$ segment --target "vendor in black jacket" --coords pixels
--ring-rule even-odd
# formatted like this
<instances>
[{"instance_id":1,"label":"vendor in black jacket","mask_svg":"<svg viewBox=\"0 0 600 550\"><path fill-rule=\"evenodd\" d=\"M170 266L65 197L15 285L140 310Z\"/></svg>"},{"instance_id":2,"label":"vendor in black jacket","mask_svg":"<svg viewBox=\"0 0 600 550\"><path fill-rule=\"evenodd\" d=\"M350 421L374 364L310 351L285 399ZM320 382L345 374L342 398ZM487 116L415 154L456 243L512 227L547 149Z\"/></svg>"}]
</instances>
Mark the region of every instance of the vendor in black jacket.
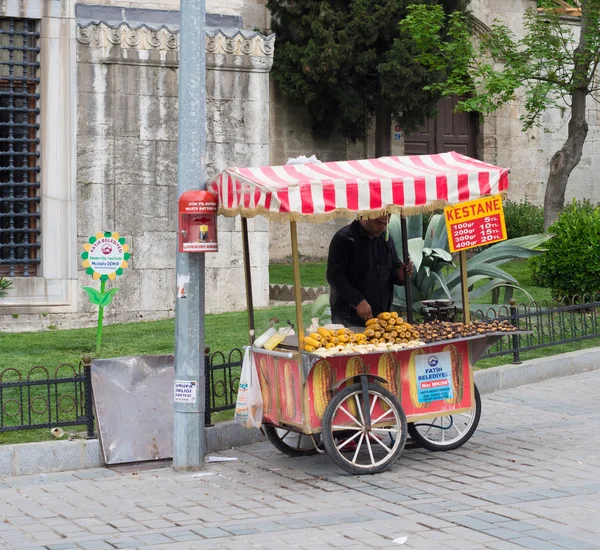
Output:
<instances>
[{"instance_id":1,"label":"vendor in black jacket","mask_svg":"<svg viewBox=\"0 0 600 550\"><path fill-rule=\"evenodd\" d=\"M330 285L330 303L333 323L359 327L364 326L366 321L385 311L390 311L393 299L393 286L404 284L406 274L411 275L413 268L412 263L404 265L398 256L392 239L387 232L390 215L372 219L360 219L341 229L334 236L330 244L327 268L327 279Z\"/></svg>"}]
</instances>

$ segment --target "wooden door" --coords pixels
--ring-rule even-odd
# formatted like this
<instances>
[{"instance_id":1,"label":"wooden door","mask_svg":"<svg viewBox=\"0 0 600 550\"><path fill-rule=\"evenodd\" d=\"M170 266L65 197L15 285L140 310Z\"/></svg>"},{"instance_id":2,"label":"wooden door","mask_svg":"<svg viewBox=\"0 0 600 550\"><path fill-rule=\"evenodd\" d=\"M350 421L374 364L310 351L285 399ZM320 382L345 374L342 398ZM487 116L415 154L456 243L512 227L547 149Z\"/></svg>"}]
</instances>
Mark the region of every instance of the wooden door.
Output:
<instances>
[{"instance_id":1,"label":"wooden door","mask_svg":"<svg viewBox=\"0 0 600 550\"><path fill-rule=\"evenodd\" d=\"M458 113L453 111L461 98L455 96L442 98L438 104L438 118L428 120L424 128L405 137L405 155L434 154L453 151L475 158L476 154L475 141L477 129L477 115L472 113Z\"/></svg>"}]
</instances>

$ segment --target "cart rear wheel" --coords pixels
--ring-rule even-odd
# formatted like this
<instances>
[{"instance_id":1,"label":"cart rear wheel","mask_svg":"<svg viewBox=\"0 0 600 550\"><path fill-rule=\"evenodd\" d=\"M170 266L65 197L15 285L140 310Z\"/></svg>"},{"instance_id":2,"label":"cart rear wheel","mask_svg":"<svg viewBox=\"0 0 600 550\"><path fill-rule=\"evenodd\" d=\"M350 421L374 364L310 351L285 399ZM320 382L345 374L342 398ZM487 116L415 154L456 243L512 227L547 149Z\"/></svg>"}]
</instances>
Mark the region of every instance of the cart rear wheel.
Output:
<instances>
[{"instance_id":1,"label":"cart rear wheel","mask_svg":"<svg viewBox=\"0 0 600 550\"><path fill-rule=\"evenodd\" d=\"M361 383L357 383L336 394L327 406L322 421L322 435L325 449L333 461L344 470L355 475L380 473L390 468L398 458L405 444L407 428L406 418L401 406L393 394L383 387L373 383L368 384L368 393L371 427L366 427L363 410L363 395Z\"/></svg>"},{"instance_id":2,"label":"cart rear wheel","mask_svg":"<svg viewBox=\"0 0 600 550\"><path fill-rule=\"evenodd\" d=\"M432 451L437 451L452 450L461 446L469 440L477 428L480 419L481 411L481 401L479 391L474 385L475 406L474 410L464 413L460 413L452 415L433 418L408 424L408 432L412 438L425 448Z\"/></svg>"},{"instance_id":3,"label":"cart rear wheel","mask_svg":"<svg viewBox=\"0 0 600 550\"><path fill-rule=\"evenodd\" d=\"M315 455L318 451L315 447L315 443L321 446L321 434L305 435L287 428L280 428L264 423L263 427L265 434L270 441L280 452L293 457Z\"/></svg>"}]
</instances>

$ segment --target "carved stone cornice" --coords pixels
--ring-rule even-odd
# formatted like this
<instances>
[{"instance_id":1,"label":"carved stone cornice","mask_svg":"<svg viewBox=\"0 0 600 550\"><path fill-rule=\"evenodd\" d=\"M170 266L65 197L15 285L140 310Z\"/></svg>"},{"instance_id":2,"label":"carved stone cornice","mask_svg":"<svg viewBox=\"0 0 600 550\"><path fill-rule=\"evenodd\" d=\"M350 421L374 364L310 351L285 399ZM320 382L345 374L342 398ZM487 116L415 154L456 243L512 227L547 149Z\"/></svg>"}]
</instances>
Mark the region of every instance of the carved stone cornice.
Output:
<instances>
[{"instance_id":1,"label":"carved stone cornice","mask_svg":"<svg viewBox=\"0 0 600 550\"><path fill-rule=\"evenodd\" d=\"M130 63L135 59L136 63L153 62L162 52L169 52L177 57L179 46L179 32L170 30L165 27L156 30L145 26L133 28L125 23L115 27L102 23L92 23L85 26L78 26L77 39L80 44L96 51L93 59L98 62L118 62L121 57L123 62ZM263 72L270 72L273 62L275 35L264 36L258 33L238 30L232 34L228 34L222 30L208 29L206 37L207 68ZM143 55L145 50L154 55Z\"/></svg>"}]
</instances>

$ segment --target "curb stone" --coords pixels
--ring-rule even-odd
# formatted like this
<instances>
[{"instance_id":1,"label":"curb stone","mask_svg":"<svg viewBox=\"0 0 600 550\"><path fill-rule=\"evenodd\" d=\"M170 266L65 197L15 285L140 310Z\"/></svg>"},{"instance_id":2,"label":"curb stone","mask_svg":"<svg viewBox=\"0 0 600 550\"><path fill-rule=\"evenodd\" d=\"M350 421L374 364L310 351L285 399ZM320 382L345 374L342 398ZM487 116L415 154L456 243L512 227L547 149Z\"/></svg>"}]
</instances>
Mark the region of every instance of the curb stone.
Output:
<instances>
[{"instance_id":1,"label":"curb stone","mask_svg":"<svg viewBox=\"0 0 600 550\"><path fill-rule=\"evenodd\" d=\"M98 438L89 440L57 441L7 445L0 445L0 476L21 476L53 472L70 471L105 467ZM507 365L475 371L474 377L481 394L488 394L554 378L573 375L599 369L600 363L597 358L600 348L591 348L563 354L525 361L519 365ZM206 429L207 451L212 453L227 449L251 444L265 439L259 429L247 430L229 420Z\"/></svg>"}]
</instances>

